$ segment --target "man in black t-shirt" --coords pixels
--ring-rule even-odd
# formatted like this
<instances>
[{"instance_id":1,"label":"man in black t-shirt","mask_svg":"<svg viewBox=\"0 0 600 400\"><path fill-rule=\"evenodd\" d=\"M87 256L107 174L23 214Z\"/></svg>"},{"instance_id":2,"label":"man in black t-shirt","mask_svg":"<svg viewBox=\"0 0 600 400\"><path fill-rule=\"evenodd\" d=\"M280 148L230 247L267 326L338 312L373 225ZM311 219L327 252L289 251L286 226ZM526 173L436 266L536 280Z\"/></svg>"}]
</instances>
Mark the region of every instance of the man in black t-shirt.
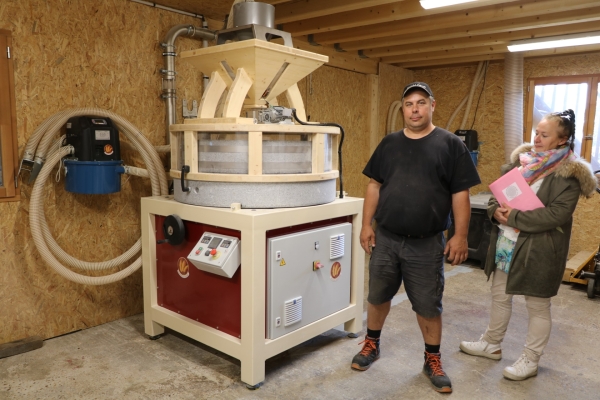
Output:
<instances>
[{"instance_id":1,"label":"man in black t-shirt","mask_svg":"<svg viewBox=\"0 0 600 400\"><path fill-rule=\"evenodd\" d=\"M481 182L468 150L464 144L456 135L433 125L432 119L435 103L431 89L424 82L413 82L405 87L401 101L406 129L384 137L362 173L370 178L366 191L360 240L362 248L370 254L367 332L363 348L352 360L352 369L365 370L379 357L379 338L393 299L403 280L425 342L425 361L423 370L437 391L447 393L452 392L451 381L442 369L440 354L442 326L442 297L444 286L444 254L454 266L465 261L468 255L467 234L470 215L469 188ZM455 234L446 244L443 234L450 222L450 211L454 214ZM373 218L377 221L377 233L372 227Z\"/></svg>"}]
</instances>

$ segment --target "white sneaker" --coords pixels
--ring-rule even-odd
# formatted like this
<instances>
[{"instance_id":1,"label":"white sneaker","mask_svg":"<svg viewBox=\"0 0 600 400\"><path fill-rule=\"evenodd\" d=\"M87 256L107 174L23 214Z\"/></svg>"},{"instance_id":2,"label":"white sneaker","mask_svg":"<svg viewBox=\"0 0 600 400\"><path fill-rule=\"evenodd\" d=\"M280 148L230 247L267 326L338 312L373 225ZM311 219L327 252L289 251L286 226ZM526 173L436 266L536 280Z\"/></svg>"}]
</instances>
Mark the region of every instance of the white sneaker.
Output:
<instances>
[{"instance_id":1,"label":"white sneaker","mask_svg":"<svg viewBox=\"0 0 600 400\"><path fill-rule=\"evenodd\" d=\"M518 381L526 379L533 376L536 376L538 371L538 363L533 361L529 360L526 354L522 354L518 360L511 366L505 368L503 372L503 376L511 380L516 380Z\"/></svg>"},{"instance_id":2,"label":"white sneaker","mask_svg":"<svg viewBox=\"0 0 600 400\"><path fill-rule=\"evenodd\" d=\"M475 341L471 342L467 341L462 341L459 346L462 351L466 353L471 355L484 357L496 360L500 360L502 357L501 347L500 344L491 344L484 340L482 335L479 341Z\"/></svg>"}]
</instances>

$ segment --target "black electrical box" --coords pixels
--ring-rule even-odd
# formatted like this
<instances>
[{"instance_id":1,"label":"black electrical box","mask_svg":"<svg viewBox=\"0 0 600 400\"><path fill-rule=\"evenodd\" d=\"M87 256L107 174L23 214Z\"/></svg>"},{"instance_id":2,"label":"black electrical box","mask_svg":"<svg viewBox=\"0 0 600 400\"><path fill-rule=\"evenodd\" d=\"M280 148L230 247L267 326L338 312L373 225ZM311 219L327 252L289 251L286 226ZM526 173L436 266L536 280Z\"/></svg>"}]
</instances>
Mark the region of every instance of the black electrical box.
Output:
<instances>
[{"instance_id":1,"label":"black electrical box","mask_svg":"<svg viewBox=\"0 0 600 400\"><path fill-rule=\"evenodd\" d=\"M464 142L467 147L469 151L474 151L478 150L478 144L477 131L473 130L458 130L454 133Z\"/></svg>"},{"instance_id":2,"label":"black electrical box","mask_svg":"<svg viewBox=\"0 0 600 400\"><path fill-rule=\"evenodd\" d=\"M478 194L470 197L471 213L467 237L468 247L468 259L479 261L482 269L484 268L490 243L491 230L493 226L487 214L487 207L491 194ZM455 234L454 219L451 213L451 218L452 224L449 228L447 237L448 241Z\"/></svg>"},{"instance_id":3,"label":"black electrical box","mask_svg":"<svg viewBox=\"0 0 600 400\"><path fill-rule=\"evenodd\" d=\"M120 146L118 130L109 118L89 116L79 116L70 118L67 122L66 127L66 141L68 145L72 145L75 150L73 157L79 161L115 161L120 160Z\"/></svg>"}]
</instances>

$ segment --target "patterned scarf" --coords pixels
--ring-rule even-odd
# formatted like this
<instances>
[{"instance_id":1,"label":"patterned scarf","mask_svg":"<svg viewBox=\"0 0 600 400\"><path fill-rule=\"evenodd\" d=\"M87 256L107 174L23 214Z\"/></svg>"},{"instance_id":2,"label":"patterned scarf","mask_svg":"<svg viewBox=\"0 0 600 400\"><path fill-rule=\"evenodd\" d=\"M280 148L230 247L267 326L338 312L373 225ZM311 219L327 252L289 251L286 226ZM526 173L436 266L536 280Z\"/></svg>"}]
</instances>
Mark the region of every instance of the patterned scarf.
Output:
<instances>
[{"instance_id":1,"label":"patterned scarf","mask_svg":"<svg viewBox=\"0 0 600 400\"><path fill-rule=\"evenodd\" d=\"M563 160L573 160L577 158L569 146L564 146L558 148L542 152L529 151L519 155L520 163L522 166L521 173L529 185L553 172Z\"/></svg>"}]
</instances>

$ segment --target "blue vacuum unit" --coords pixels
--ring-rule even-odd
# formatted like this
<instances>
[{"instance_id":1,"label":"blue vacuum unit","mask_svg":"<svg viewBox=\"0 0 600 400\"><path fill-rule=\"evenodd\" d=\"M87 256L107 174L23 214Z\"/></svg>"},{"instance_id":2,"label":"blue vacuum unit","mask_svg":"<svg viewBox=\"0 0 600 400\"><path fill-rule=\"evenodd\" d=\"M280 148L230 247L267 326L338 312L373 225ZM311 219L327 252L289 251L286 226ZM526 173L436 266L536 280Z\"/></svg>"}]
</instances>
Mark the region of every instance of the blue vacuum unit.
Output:
<instances>
[{"instance_id":1,"label":"blue vacuum unit","mask_svg":"<svg viewBox=\"0 0 600 400\"><path fill-rule=\"evenodd\" d=\"M74 153L72 157L64 161L66 172L65 189L70 192L84 194L106 194L119 192L121 188L120 175L125 172L120 157L120 149L119 134L117 129L109 118L89 116L79 116L68 119L66 126L66 143L74 147Z\"/></svg>"}]
</instances>

